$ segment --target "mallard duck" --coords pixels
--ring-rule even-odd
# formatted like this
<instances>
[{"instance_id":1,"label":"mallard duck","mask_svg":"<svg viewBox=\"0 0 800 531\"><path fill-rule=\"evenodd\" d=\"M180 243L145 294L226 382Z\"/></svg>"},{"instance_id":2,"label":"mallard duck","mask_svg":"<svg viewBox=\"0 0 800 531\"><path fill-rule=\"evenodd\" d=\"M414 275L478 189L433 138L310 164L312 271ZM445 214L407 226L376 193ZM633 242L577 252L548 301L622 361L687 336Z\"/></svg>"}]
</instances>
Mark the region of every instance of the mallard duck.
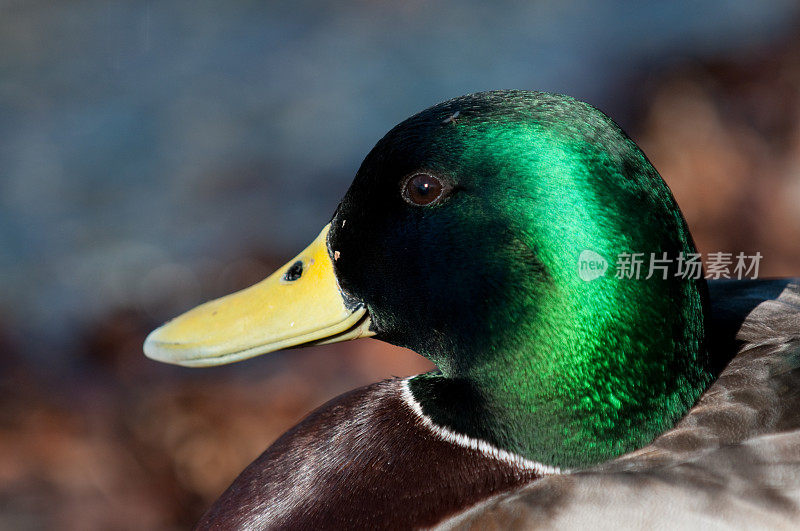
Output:
<instances>
[{"instance_id":1,"label":"mallard duck","mask_svg":"<svg viewBox=\"0 0 800 531\"><path fill-rule=\"evenodd\" d=\"M245 290L199 306L150 333L143 347L147 357L192 367L230 363L280 349L372 337L414 350L438 366L435 372L379 382L332 399L281 437L241 474L202 518L198 528L281 528L518 526L638 527L653 524L787 525L800 516L800 419L799 415L800 291L790 280L710 282L679 270L680 261L697 250L672 193L636 144L608 117L590 105L563 95L524 91L492 91L464 96L433 106L395 126L368 154L331 220L309 247L268 278ZM613 267L617 256L661 258L656 274L635 276Z\"/></svg>"}]
</instances>

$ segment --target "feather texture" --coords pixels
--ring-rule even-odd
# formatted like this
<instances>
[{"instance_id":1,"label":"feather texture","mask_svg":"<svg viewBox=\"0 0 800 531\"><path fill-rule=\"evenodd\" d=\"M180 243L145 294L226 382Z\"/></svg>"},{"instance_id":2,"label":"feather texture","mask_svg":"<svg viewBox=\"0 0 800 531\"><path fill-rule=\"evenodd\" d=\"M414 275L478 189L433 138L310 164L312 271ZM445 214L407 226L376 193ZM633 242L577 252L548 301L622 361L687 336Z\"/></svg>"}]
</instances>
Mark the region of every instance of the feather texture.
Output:
<instances>
[{"instance_id":1,"label":"feather texture","mask_svg":"<svg viewBox=\"0 0 800 531\"><path fill-rule=\"evenodd\" d=\"M713 339L726 346L733 337L740 345L739 351L712 386L678 424L644 448L588 470L559 476L550 476L485 501L442 523L440 529L483 528L566 528L775 528L796 529L800 520L800 330L800 288L795 281L710 282ZM741 315L752 307L744 319Z\"/></svg>"}]
</instances>

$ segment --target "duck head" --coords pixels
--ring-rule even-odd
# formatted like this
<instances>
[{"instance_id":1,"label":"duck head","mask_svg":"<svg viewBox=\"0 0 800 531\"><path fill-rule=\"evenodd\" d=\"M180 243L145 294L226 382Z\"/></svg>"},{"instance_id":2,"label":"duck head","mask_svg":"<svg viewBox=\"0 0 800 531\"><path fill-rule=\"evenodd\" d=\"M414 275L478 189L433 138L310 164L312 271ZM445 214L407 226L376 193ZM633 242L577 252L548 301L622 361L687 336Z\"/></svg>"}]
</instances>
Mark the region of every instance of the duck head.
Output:
<instances>
[{"instance_id":1,"label":"duck head","mask_svg":"<svg viewBox=\"0 0 800 531\"><path fill-rule=\"evenodd\" d=\"M395 126L369 153L327 227L307 250L260 284L192 310L154 331L145 342L145 354L160 361L197 366L226 363L291 346L372 336L413 350L433 361L440 371L411 379L410 389L432 421L548 465L580 468L645 445L684 414L713 378L705 346L704 323L707 305L704 279L685 278L676 272L677 258L696 252L688 228L667 186L634 142L609 118L589 105L566 96L526 91L496 91L465 96L436 105ZM650 257L660 260L650 276ZM618 269L618 261L635 267Z\"/></svg>"}]
</instances>

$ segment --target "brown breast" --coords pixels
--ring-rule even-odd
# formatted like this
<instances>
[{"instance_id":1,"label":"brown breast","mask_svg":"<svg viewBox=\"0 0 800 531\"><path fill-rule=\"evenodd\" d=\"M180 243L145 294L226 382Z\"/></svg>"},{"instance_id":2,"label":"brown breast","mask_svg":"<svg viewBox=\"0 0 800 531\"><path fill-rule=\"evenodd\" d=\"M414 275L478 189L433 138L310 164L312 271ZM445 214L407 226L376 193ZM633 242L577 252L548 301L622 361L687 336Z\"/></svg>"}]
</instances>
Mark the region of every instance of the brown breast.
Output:
<instances>
[{"instance_id":1,"label":"brown breast","mask_svg":"<svg viewBox=\"0 0 800 531\"><path fill-rule=\"evenodd\" d=\"M403 380L393 379L361 388L340 396L322 406L281 437L256 460L248 466L202 518L196 529L277 528L306 529L339 528L411 528L429 526L452 514L492 495L540 477L537 472L448 441L430 429L403 398Z\"/></svg>"}]
</instances>

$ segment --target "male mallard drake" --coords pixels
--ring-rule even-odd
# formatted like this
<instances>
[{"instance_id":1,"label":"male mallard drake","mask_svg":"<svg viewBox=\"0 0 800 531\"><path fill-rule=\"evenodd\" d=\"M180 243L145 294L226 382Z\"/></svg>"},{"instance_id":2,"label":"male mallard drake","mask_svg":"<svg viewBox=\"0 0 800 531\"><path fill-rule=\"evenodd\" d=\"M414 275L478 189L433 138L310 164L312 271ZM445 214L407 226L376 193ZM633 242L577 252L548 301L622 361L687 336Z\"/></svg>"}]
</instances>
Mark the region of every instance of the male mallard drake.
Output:
<instances>
[{"instance_id":1,"label":"male mallard drake","mask_svg":"<svg viewBox=\"0 0 800 531\"><path fill-rule=\"evenodd\" d=\"M371 336L415 350L435 363L439 371L377 383L334 398L280 438L240 475L202 519L199 528L324 527L421 527L446 521L446 525L637 525L669 518L708 522L774 524L800 517L800 436L798 360L800 353L800 291L786 281L715 283L709 296L705 279L687 278L676 270L677 258L696 252L689 230L667 186L633 141L611 120L590 105L565 96L527 91L498 91L463 96L429 108L396 126L370 151L330 223L307 249L262 283L194 309L157 329L146 339L145 352L152 359L189 366L220 365L280 349ZM594 279L579 274L579 256L586 251L613 264L620 252L670 258L668 268L645 279L599 271Z\"/></svg>"}]
</instances>

